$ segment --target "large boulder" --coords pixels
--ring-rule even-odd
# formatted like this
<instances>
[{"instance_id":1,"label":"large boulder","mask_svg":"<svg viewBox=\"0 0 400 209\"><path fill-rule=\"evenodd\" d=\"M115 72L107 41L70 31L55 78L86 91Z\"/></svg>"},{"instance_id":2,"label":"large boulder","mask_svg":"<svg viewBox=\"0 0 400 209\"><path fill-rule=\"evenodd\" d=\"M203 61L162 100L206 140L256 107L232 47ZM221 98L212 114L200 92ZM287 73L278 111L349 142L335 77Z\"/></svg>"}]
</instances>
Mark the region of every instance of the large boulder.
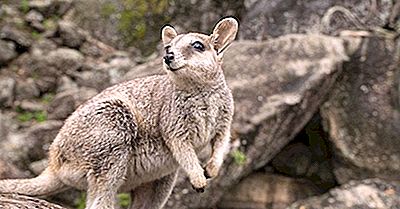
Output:
<instances>
[{"instance_id":1,"label":"large boulder","mask_svg":"<svg viewBox=\"0 0 400 209\"><path fill-rule=\"evenodd\" d=\"M167 208L201 208L214 206L225 191L251 172L263 166L285 146L301 129L318 109L340 72L341 64L348 59L347 53L351 51L350 48L345 48L345 41L335 38L316 35L289 35L267 42L245 41L234 43L225 55L224 64L224 70L228 84L233 92L235 103L235 114L232 126L234 139L230 157L226 160L218 178L212 181L204 194L200 195L192 191L186 181L179 181L168 203ZM126 75L125 79L158 73L162 72L162 58L158 59L133 69Z\"/></svg>"},{"instance_id":2,"label":"large boulder","mask_svg":"<svg viewBox=\"0 0 400 209\"><path fill-rule=\"evenodd\" d=\"M225 209L281 209L285 208L295 201L319 194L319 190L309 181L302 179L298 179L290 178L274 174L260 173L254 173L245 178L231 189L232 190L227 191L218 204L218 208Z\"/></svg>"},{"instance_id":3,"label":"large boulder","mask_svg":"<svg viewBox=\"0 0 400 209\"><path fill-rule=\"evenodd\" d=\"M380 37L365 38L360 49L352 56L351 61L345 65L343 74L333 88L328 100L320 109L335 150L335 174L339 182L343 183L353 179L360 179L376 177L380 177L385 179L400 180L399 174L400 170L400 99L399 78L400 70L398 57L400 42Z\"/></svg>"},{"instance_id":4,"label":"large boulder","mask_svg":"<svg viewBox=\"0 0 400 209\"><path fill-rule=\"evenodd\" d=\"M32 197L14 194L0 194L0 208L15 209L22 209L20 208L29 209L67 209L58 205L47 202L47 201Z\"/></svg>"},{"instance_id":5,"label":"large boulder","mask_svg":"<svg viewBox=\"0 0 400 209\"><path fill-rule=\"evenodd\" d=\"M391 209L398 209L400 205L400 185L395 182L387 182L377 179L367 179L362 181L352 181L338 188L332 189L327 193L320 196L308 198L309 199L302 200L291 205L288 209L319 209L323 208L336 209L374 209L378 208Z\"/></svg>"},{"instance_id":6,"label":"large boulder","mask_svg":"<svg viewBox=\"0 0 400 209\"><path fill-rule=\"evenodd\" d=\"M340 30L331 29L331 25L325 20L332 16L338 15L333 13L342 13L338 20L348 19L353 20L347 25L357 29L364 29L370 27L383 27L389 23L390 13L395 2L391 0L373 1L351 0L333 0L321 1L317 0L301 1L269 0L270 1L256 0L257 1L248 0L245 5L247 6L247 13L243 16L241 28L239 34L241 38L247 39L264 40L270 37L277 37L285 34L296 33L318 33L322 31L327 32L340 32ZM330 12L326 11L335 6Z\"/></svg>"}]
</instances>

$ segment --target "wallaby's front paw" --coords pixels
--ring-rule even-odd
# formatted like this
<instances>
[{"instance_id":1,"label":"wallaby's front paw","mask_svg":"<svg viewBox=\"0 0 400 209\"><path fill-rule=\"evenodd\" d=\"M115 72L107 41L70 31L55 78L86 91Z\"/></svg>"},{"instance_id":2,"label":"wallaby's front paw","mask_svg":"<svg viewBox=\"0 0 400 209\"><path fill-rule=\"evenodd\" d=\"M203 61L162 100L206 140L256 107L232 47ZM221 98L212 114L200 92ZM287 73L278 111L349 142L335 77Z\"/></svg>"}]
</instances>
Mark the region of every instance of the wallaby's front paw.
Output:
<instances>
[{"instance_id":1,"label":"wallaby's front paw","mask_svg":"<svg viewBox=\"0 0 400 209\"><path fill-rule=\"evenodd\" d=\"M195 179L191 180L191 183L193 188L196 192L203 193L205 189L206 185L207 187L207 182L206 177L202 175Z\"/></svg>"},{"instance_id":2,"label":"wallaby's front paw","mask_svg":"<svg viewBox=\"0 0 400 209\"><path fill-rule=\"evenodd\" d=\"M207 163L204 170L204 174L207 179L216 177L218 175L219 171L219 167L214 164L215 163L210 162L208 163Z\"/></svg>"}]
</instances>

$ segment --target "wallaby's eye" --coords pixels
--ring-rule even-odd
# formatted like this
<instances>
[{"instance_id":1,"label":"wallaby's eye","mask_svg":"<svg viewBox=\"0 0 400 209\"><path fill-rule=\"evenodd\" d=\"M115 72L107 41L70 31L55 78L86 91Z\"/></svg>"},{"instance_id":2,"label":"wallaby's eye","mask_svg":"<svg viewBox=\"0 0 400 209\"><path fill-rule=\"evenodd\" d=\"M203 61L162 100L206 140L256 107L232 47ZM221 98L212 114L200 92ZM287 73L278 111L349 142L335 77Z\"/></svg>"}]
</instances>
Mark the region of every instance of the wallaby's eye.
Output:
<instances>
[{"instance_id":1,"label":"wallaby's eye","mask_svg":"<svg viewBox=\"0 0 400 209\"><path fill-rule=\"evenodd\" d=\"M192 42L192 47L196 49L196 50L203 51L205 50L204 46L201 42L197 41L196 40L193 44Z\"/></svg>"}]
</instances>

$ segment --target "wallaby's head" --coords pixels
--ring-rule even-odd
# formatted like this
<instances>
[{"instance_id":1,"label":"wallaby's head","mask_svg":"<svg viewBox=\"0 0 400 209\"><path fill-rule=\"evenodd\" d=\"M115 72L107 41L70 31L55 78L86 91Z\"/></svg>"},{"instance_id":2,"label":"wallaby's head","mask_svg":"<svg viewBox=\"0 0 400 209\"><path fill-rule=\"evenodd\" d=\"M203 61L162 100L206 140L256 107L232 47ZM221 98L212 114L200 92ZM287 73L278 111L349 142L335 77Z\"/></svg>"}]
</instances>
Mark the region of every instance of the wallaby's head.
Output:
<instances>
[{"instance_id":1,"label":"wallaby's head","mask_svg":"<svg viewBox=\"0 0 400 209\"><path fill-rule=\"evenodd\" d=\"M220 20L214 28L212 34L209 35L197 33L178 34L174 28L168 25L163 27L161 34L165 52L164 61L165 68L170 76L179 83L191 85L196 83L203 84L212 84L219 78L222 73L221 67L223 54L227 48L235 38L238 30L238 24L237 20L231 17L227 17Z\"/></svg>"}]
</instances>

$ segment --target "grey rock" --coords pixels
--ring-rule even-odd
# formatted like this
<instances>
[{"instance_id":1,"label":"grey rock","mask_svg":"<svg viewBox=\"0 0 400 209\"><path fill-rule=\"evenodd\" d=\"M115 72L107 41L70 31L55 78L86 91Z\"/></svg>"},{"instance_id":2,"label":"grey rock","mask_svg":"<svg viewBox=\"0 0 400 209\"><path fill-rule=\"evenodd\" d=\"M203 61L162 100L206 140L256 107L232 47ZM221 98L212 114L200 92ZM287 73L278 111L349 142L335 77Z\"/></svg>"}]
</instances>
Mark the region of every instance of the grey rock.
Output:
<instances>
[{"instance_id":1,"label":"grey rock","mask_svg":"<svg viewBox=\"0 0 400 209\"><path fill-rule=\"evenodd\" d=\"M12 41L16 43L17 45L17 50L20 51L24 51L28 49L31 46L32 42L31 37L30 39L30 34L25 31L17 29L15 26L8 25L4 25L0 30L0 38L3 39Z\"/></svg>"},{"instance_id":2,"label":"grey rock","mask_svg":"<svg viewBox=\"0 0 400 209\"><path fill-rule=\"evenodd\" d=\"M209 30L222 16L233 15L240 17L244 9L242 0L213 1L211 0L191 0L193 1L177 0L164 5L162 2L132 2L120 0L105 0L101 1L93 0L88 0L84 1L76 1L75 11L74 15L69 17L71 21L88 31L96 38L119 49L125 49L132 46L143 51L143 54L149 55L159 42L159 31L162 26L167 23L171 23L178 28L178 31L195 31L193 30L205 31ZM130 12L137 14L137 18L128 18L121 17ZM136 9L141 6L147 6L146 16ZM144 30L138 30L136 26L145 24Z\"/></svg>"},{"instance_id":3,"label":"grey rock","mask_svg":"<svg viewBox=\"0 0 400 209\"><path fill-rule=\"evenodd\" d=\"M272 161L272 166L280 172L294 177L299 176L305 176L311 165L312 161L312 154L310 149L305 145L301 143L297 143L288 146L283 149L280 153L276 155Z\"/></svg>"},{"instance_id":4,"label":"grey rock","mask_svg":"<svg viewBox=\"0 0 400 209\"><path fill-rule=\"evenodd\" d=\"M38 97L40 94L40 92L36 85L34 80L32 78L28 78L24 80L17 80L15 90L15 100L19 100L30 99Z\"/></svg>"},{"instance_id":5,"label":"grey rock","mask_svg":"<svg viewBox=\"0 0 400 209\"><path fill-rule=\"evenodd\" d=\"M329 133L330 139L334 146L334 161L335 175L340 184L352 180L379 177L384 179L399 180L400 166L400 123L399 80L400 68L398 64L399 41L373 36L363 39L362 47L353 55L351 61L345 65L343 74L334 87L327 102L322 106L321 111L326 129Z\"/></svg>"},{"instance_id":6,"label":"grey rock","mask_svg":"<svg viewBox=\"0 0 400 209\"><path fill-rule=\"evenodd\" d=\"M40 13L34 10L32 10L28 12L25 16L25 20L30 23L35 22L42 22L44 19L43 15Z\"/></svg>"},{"instance_id":7,"label":"grey rock","mask_svg":"<svg viewBox=\"0 0 400 209\"><path fill-rule=\"evenodd\" d=\"M345 24L354 29L365 29L385 26L389 21L390 12L394 3L390 0L379 1L379 5L374 1L344 0L333 0L321 1L317 0L303 1L293 1L277 0L265 1L261 0L255 1L250 0L247 4L247 12L242 19L242 25L239 33L240 38L247 39L264 40L270 37L277 37L281 35L293 33L300 33L331 32L340 33L337 26L341 25L341 27ZM326 14L327 10L334 6L338 6L346 8L358 18L361 26L359 27L355 24L342 21L350 18L339 11L338 14L334 14L336 22L323 23L322 17ZM372 13L375 15L370 15Z\"/></svg>"},{"instance_id":8,"label":"grey rock","mask_svg":"<svg viewBox=\"0 0 400 209\"><path fill-rule=\"evenodd\" d=\"M43 103L29 100L23 100L21 101L17 101L15 105L19 107L23 110L30 112L41 111L45 109L45 105Z\"/></svg>"},{"instance_id":9,"label":"grey rock","mask_svg":"<svg viewBox=\"0 0 400 209\"><path fill-rule=\"evenodd\" d=\"M46 28L45 27L42 23L42 22L44 19L43 15L35 10L30 10L25 16L25 21L29 23L29 25L35 29L36 30L40 32L44 32Z\"/></svg>"},{"instance_id":10,"label":"grey rock","mask_svg":"<svg viewBox=\"0 0 400 209\"><path fill-rule=\"evenodd\" d=\"M26 141L30 141L30 150L27 154L30 161L35 161L40 160L47 157L48 149L52 141L53 141L59 130L62 126L63 125L63 121L51 120L49 120L42 123L35 124L34 126L30 127L27 131L27 136Z\"/></svg>"},{"instance_id":11,"label":"grey rock","mask_svg":"<svg viewBox=\"0 0 400 209\"><path fill-rule=\"evenodd\" d=\"M55 42L49 39L45 38L41 38L33 43L30 49L30 53L34 56L46 55L50 53L51 51L55 51L57 48L57 46Z\"/></svg>"},{"instance_id":12,"label":"grey rock","mask_svg":"<svg viewBox=\"0 0 400 209\"><path fill-rule=\"evenodd\" d=\"M109 73L104 69L98 68L96 67L89 71L83 71L75 73L73 77L75 78L76 82L79 86L85 87L94 88L99 91L103 90L111 85L111 77Z\"/></svg>"},{"instance_id":13,"label":"grey rock","mask_svg":"<svg viewBox=\"0 0 400 209\"><path fill-rule=\"evenodd\" d=\"M30 2L29 0L29 5L30 9L32 9L36 10L40 12L46 17L57 16L61 17L63 15L71 8L72 4L72 0L31 0Z\"/></svg>"},{"instance_id":14,"label":"grey rock","mask_svg":"<svg viewBox=\"0 0 400 209\"><path fill-rule=\"evenodd\" d=\"M0 159L6 160L5 161L17 166L19 168L25 168L26 170L26 165L30 163L30 161L28 155L32 146L33 145L31 141L26 140L27 138L27 134L22 132L9 132L6 139L0 141Z\"/></svg>"},{"instance_id":15,"label":"grey rock","mask_svg":"<svg viewBox=\"0 0 400 209\"><path fill-rule=\"evenodd\" d=\"M78 51L73 49L65 48L59 48L55 50L50 52L46 58L49 65L55 67L59 71L66 74L72 74L82 66L84 60L84 56Z\"/></svg>"},{"instance_id":16,"label":"grey rock","mask_svg":"<svg viewBox=\"0 0 400 209\"><path fill-rule=\"evenodd\" d=\"M29 172L25 172L20 169L14 165L1 159L0 160L0 179L19 178L26 178L30 177Z\"/></svg>"},{"instance_id":17,"label":"grey rock","mask_svg":"<svg viewBox=\"0 0 400 209\"><path fill-rule=\"evenodd\" d=\"M48 118L54 120L62 120L66 118L81 104L98 93L95 89L87 88L77 88L75 89L70 89L63 92L58 93L49 105L47 112L48 112Z\"/></svg>"},{"instance_id":18,"label":"grey rock","mask_svg":"<svg viewBox=\"0 0 400 209\"><path fill-rule=\"evenodd\" d=\"M319 209L323 208L336 209L374 209L378 208L393 209L398 209L400 205L400 185L395 182L387 182L377 179L368 179L360 181L352 181L338 188L332 189L327 193L320 196L310 198L296 202L286 209Z\"/></svg>"},{"instance_id":19,"label":"grey rock","mask_svg":"<svg viewBox=\"0 0 400 209\"><path fill-rule=\"evenodd\" d=\"M83 43L86 39L86 38L82 30L75 25L74 23L67 21L60 21L58 24L58 28L57 32L59 37L62 39L63 45L73 48L79 48Z\"/></svg>"},{"instance_id":20,"label":"grey rock","mask_svg":"<svg viewBox=\"0 0 400 209\"><path fill-rule=\"evenodd\" d=\"M29 209L67 209L64 207L62 207L58 205L47 202L47 201L32 197L25 196L16 194L0 194L0 208L15 209L22 209L20 208Z\"/></svg>"},{"instance_id":21,"label":"grey rock","mask_svg":"<svg viewBox=\"0 0 400 209\"><path fill-rule=\"evenodd\" d=\"M0 65L8 64L7 63L7 62L13 59L18 55L16 51L16 47L14 43L12 42L0 40Z\"/></svg>"},{"instance_id":22,"label":"grey rock","mask_svg":"<svg viewBox=\"0 0 400 209\"><path fill-rule=\"evenodd\" d=\"M297 200L304 199L308 197L320 194L317 188L309 181L302 179L298 179L290 178L274 174L254 173L243 179L223 196L221 200L218 204L218 208L225 209L282 209L288 206Z\"/></svg>"},{"instance_id":23,"label":"grey rock","mask_svg":"<svg viewBox=\"0 0 400 209\"><path fill-rule=\"evenodd\" d=\"M57 93L60 93L65 91L74 90L78 89L78 85L68 76L63 75L63 76L60 77L57 86Z\"/></svg>"},{"instance_id":24,"label":"grey rock","mask_svg":"<svg viewBox=\"0 0 400 209\"><path fill-rule=\"evenodd\" d=\"M46 159L48 158L37 161L33 162L29 165L29 169L36 175L38 175L43 172L48 165L48 159Z\"/></svg>"},{"instance_id":25,"label":"grey rock","mask_svg":"<svg viewBox=\"0 0 400 209\"><path fill-rule=\"evenodd\" d=\"M15 96L14 94L16 82L13 78L9 77L0 77L0 107L9 107L13 105L13 101Z\"/></svg>"}]
</instances>

